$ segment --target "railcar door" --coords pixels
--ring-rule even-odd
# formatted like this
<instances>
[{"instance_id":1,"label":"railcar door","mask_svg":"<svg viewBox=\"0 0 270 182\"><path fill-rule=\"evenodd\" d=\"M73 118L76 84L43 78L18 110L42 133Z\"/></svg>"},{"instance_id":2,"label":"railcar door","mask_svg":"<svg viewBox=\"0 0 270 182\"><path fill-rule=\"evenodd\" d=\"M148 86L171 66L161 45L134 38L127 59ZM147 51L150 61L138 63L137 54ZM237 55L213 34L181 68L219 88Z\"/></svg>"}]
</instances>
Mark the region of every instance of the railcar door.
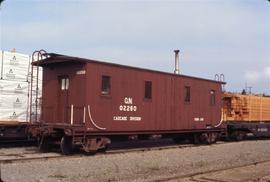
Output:
<instances>
[{"instance_id":1,"label":"railcar door","mask_svg":"<svg viewBox=\"0 0 270 182\"><path fill-rule=\"evenodd\" d=\"M59 76L58 79L58 112L57 111L58 121L59 123L63 123L68 122L68 104L69 86L69 77L67 76Z\"/></svg>"}]
</instances>

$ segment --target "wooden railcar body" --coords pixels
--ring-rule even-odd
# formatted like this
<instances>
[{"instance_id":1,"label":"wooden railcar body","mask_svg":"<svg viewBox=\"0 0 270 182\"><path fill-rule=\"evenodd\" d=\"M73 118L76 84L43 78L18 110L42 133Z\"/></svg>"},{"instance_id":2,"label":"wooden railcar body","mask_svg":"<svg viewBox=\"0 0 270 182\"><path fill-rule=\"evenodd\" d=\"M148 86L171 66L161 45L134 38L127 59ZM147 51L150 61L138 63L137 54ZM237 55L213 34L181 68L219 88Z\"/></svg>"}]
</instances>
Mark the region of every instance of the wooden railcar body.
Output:
<instances>
[{"instance_id":1,"label":"wooden railcar body","mask_svg":"<svg viewBox=\"0 0 270 182\"><path fill-rule=\"evenodd\" d=\"M34 62L33 65L39 66L43 66L43 76L41 124L38 133L44 135L50 135L62 133L73 136L82 136L80 140L88 136L136 135L149 134L171 134L188 133L219 132L220 128L216 127L221 120L222 94L221 82L181 75L173 74L121 65L102 62L86 59L55 54L48 54L46 59Z\"/></svg>"}]
</instances>

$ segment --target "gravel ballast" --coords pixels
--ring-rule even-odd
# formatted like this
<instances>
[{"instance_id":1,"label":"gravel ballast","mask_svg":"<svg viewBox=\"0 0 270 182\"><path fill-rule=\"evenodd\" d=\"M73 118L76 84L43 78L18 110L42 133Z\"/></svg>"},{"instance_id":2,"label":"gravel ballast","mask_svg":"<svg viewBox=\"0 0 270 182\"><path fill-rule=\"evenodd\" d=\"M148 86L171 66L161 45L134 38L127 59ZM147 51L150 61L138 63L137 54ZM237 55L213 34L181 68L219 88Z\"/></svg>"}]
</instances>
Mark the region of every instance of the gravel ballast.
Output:
<instances>
[{"instance_id":1,"label":"gravel ballast","mask_svg":"<svg viewBox=\"0 0 270 182\"><path fill-rule=\"evenodd\" d=\"M258 140L256 141L247 141L204 146L158 150L142 152L133 152L116 154L89 156L63 158L47 160L42 160L4 164L1 165L1 176L3 181L18 181L22 182L37 181L156 181L189 174L211 170L224 168L232 166L236 166L270 159L270 140Z\"/></svg>"}]
</instances>

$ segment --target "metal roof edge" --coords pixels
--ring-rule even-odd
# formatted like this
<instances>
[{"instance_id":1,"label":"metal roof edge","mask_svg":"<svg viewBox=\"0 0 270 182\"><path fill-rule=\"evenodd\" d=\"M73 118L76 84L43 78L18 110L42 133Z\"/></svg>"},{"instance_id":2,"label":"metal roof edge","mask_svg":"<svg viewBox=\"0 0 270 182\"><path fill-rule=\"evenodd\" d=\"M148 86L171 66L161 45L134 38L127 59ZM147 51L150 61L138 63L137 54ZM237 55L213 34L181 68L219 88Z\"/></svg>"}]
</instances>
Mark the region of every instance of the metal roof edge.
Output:
<instances>
[{"instance_id":1,"label":"metal roof edge","mask_svg":"<svg viewBox=\"0 0 270 182\"><path fill-rule=\"evenodd\" d=\"M83 63L92 63L109 65L117 67L122 67L132 69L140 70L145 71L152 72L169 75L179 77L184 77L193 79L197 79L206 81L219 83L222 84L226 84L226 82L214 80L203 78L192 76L180 74L176 74L168 72L155 70L144 68L126 65L125 65L103 61L91 59L77 57L64 55L60 54L52 53L48 53L46 54L50 56L49 57L38 61L33 62L32 64L36 66L42 66L42 61L44 64L44 66L50 64L55 63L59 63L62 61L52 62L47 62L46 64L46 59L47 61L51 60L51 61L56 59L73 61L77 61ZM63 62L65 62L64 60Z\"/></svg>"}]
</instances>

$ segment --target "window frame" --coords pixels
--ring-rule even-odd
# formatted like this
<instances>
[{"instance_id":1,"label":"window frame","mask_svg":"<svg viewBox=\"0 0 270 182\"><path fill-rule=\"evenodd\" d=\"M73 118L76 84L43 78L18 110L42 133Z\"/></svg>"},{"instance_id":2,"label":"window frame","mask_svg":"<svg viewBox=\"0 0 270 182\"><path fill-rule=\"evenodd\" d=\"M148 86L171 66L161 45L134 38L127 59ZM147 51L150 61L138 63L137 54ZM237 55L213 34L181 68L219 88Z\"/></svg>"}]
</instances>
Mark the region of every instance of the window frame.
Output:
<instances>
[{"instance_id":1,"label":"window frame","mask_svg":"<svg viewBox=\"0 0 270 182\"><path fill-rule=\"evenodd\" d=\"M184 86L184 103L188 104L191 103L191 86Z\"/></svg>"},{"instance_id":2,"label":"window frame","mask_svg":"<svg viewBox=\"0 0 270 182\"><path fill-rule=\"evenodd\" d=\"M112 85L111 83L112 77L108 75L102 75L101 78L101 87L100 92L102 96L110 96L111 94L111 85Z\"/></svg>"},{"instance_id":3,"label":"window frame","mask_svg":"<svg viewBox=\"0 0 270 182\"><path fill-rule=\"evenodd\" d=\"M211 89L209 93L210 93L210 105L212 106L216 105L216 91L213 89Z\"/></svg>"},{"instance_id":4,"label":"window frame","mask_svg":"<svg viewBox=\"0 0 270 182\"><path fill-rule=\"evenodd\" d=\"M70 86L70 84L69 77L67 76L59 76L60 86L60 90L63 91L68 91Z\"/></svg>"},{"instance_id":5,"label":"window frame","mask_svg":"<svg viewBox=\"0 0 270 182\"><path fill-rule=\"evenodd\" d=\"M152 88L153 83L152 85L152 81L148 80L145 80L144 83L144 99L147 100L152 100L153 96L153 90L152 92L153 89L152 90L153 87Z\"/></svg>"}]
</instances>

